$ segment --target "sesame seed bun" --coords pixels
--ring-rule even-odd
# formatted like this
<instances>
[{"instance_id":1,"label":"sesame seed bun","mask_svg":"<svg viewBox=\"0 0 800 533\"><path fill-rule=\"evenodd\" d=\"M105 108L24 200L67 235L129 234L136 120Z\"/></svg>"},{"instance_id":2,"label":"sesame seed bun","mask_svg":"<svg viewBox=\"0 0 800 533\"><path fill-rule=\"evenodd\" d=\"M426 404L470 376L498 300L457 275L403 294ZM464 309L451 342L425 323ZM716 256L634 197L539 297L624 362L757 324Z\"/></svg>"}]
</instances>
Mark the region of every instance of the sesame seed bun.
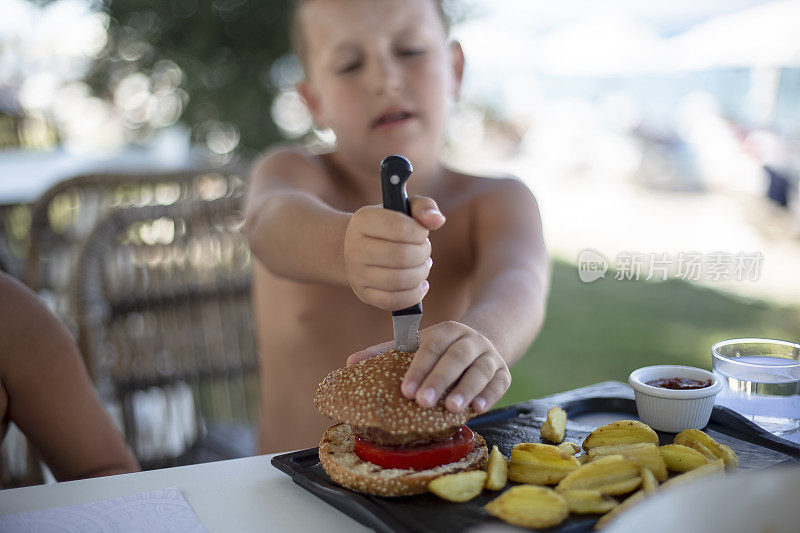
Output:
<instances>
[{"instance_id":1,"label":"sesame seed bun","mask_svg":"<svg viewBox=\"0 0 800 533\"><path fill-rule=\"evenodd\" d=\"M471 407L459 413L452 413L445 408L443 395L435 406L426 408L402 395L400 385L413 357L414 353L391 351L337 370L328 375L318 387L315 398L315 403L321 413L337 421L344 422L353 426L375 428L392 435L433 435L457 429L477 414Z\"/></svg>"},{"instance_id":2,"label":"sesame seed bun","mask_svg":"<svg viewBox=\"0 0 800 533\"><path fill-rule=\"evenodd\" d=\"M420 494L428 491L428 482L443 475L465 471L482 469L487 459L487 447L485 441L478 433L474 433L475 443L473 451L459 461L420 471L397 469L386 469L362 460L354 453L355 435L350 425L342 422L327 429L320 443L319 456L321 464L334 482L352 490L367 494L390 497Z\"/></svg>"}]
</instances>

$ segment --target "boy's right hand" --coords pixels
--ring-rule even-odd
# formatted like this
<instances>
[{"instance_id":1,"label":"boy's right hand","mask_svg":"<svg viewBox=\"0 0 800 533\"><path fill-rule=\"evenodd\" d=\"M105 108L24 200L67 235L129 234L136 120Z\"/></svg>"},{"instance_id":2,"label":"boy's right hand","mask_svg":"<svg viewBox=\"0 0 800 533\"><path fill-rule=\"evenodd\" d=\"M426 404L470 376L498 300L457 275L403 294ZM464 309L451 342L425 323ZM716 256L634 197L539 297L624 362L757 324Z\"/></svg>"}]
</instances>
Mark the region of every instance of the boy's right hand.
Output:
<instances>
[{"instance_id":1,"label":"boy's right hand","mask_svg":"<svg viewBox=\"0 0 800 533\"><path fill-rule=\"evenodd\" d=\"M366 206L353 213L347 228L344 241L344 258L348 282L356 295L361 301L385 310L396 310L408 307L421 301L429 288L427 278L432 264L429 231L438 229L445 223L445 219L434 200L427 197L415 196L409 198L411 217L396 211L385 209L381 206Z\"/></svg>"}]
</instances>

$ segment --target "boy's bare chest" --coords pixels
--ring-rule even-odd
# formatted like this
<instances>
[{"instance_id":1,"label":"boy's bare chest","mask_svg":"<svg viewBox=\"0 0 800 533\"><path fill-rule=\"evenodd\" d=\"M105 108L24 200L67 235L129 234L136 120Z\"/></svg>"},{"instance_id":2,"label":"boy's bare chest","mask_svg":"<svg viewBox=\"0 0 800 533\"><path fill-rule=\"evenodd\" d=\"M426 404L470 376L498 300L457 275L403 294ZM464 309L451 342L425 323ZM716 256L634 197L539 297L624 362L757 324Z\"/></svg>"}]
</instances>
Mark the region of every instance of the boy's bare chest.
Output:
<instances>
[{"instance_id":1,"label":"boy's bare chest","mask_svg":"<svg viewBox=\"0 0 800 533\"><path fill-rule=\"evenodd\" d=\"M348 353L392 338L391 313L371 306L360 301L349 287L300 283L274 277L258 267L256 297L268 298L273 304L280 300L280 305L259 305L258 321L262 346L273 343L299 350L308 349L324 343L335 354ZM468 211L451 210L445 205L439 205L448 220L443 227L430 233L433 265L428 279L431 287L423 303L424 310L422 328L443 321L457 319L468 307L473 286L474 254Z\"/></svg>"}]
</instances>

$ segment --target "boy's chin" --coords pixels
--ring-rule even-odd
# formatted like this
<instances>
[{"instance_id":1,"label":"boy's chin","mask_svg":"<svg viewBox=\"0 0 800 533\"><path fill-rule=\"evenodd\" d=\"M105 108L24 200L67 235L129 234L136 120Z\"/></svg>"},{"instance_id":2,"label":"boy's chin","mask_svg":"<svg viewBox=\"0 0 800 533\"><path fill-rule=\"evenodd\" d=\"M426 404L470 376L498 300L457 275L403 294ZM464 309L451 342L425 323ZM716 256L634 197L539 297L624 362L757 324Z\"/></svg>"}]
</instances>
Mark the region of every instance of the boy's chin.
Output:
<instances>
[{"instance_id":1,"label":"boy's chin","mask_svg":"<svg viewBox=\"0 0 800 533\"><path fill-rule=\"evenodd\" d=\"M385 157L389 155L396 154L406 157L415 167L426 166L426 163L438 160L439 152L439 143L424 139L417 136L410 136L405 138L388 138L374 141L369 143L369 150L371 158L379 162Z\"/></svg>"}]
</instances>

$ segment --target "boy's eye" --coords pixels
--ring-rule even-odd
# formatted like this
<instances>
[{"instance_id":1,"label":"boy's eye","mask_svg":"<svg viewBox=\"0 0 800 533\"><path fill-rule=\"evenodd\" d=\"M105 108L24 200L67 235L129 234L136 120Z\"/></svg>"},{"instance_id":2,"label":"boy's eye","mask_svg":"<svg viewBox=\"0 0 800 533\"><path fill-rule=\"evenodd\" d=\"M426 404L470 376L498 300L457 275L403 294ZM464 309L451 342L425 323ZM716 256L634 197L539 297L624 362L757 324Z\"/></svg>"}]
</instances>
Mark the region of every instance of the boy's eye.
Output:
<instances>
[{"instance_id":1,"label":"boy's eye","mask_svg":"<svg viewBox=\"0 0 800 533\"><path fill-rule=\"evenodd\" d=\"M344 74L352 72L358 69L361 65L361 61L355 61L348 63L336 70L337 74Z\"/></svg>"},{"instance_id":2,"label":"boy's eye","mask_svg":"<svg viewBox=\"0 0 800 533\"><path fill-rule=\"evenodd\" d=\"M410 48L405 48L398 50L399 55L404 56L412 56L424 54L426 49L417 47L408 47Z\"/></svg>"}]
</instances>

